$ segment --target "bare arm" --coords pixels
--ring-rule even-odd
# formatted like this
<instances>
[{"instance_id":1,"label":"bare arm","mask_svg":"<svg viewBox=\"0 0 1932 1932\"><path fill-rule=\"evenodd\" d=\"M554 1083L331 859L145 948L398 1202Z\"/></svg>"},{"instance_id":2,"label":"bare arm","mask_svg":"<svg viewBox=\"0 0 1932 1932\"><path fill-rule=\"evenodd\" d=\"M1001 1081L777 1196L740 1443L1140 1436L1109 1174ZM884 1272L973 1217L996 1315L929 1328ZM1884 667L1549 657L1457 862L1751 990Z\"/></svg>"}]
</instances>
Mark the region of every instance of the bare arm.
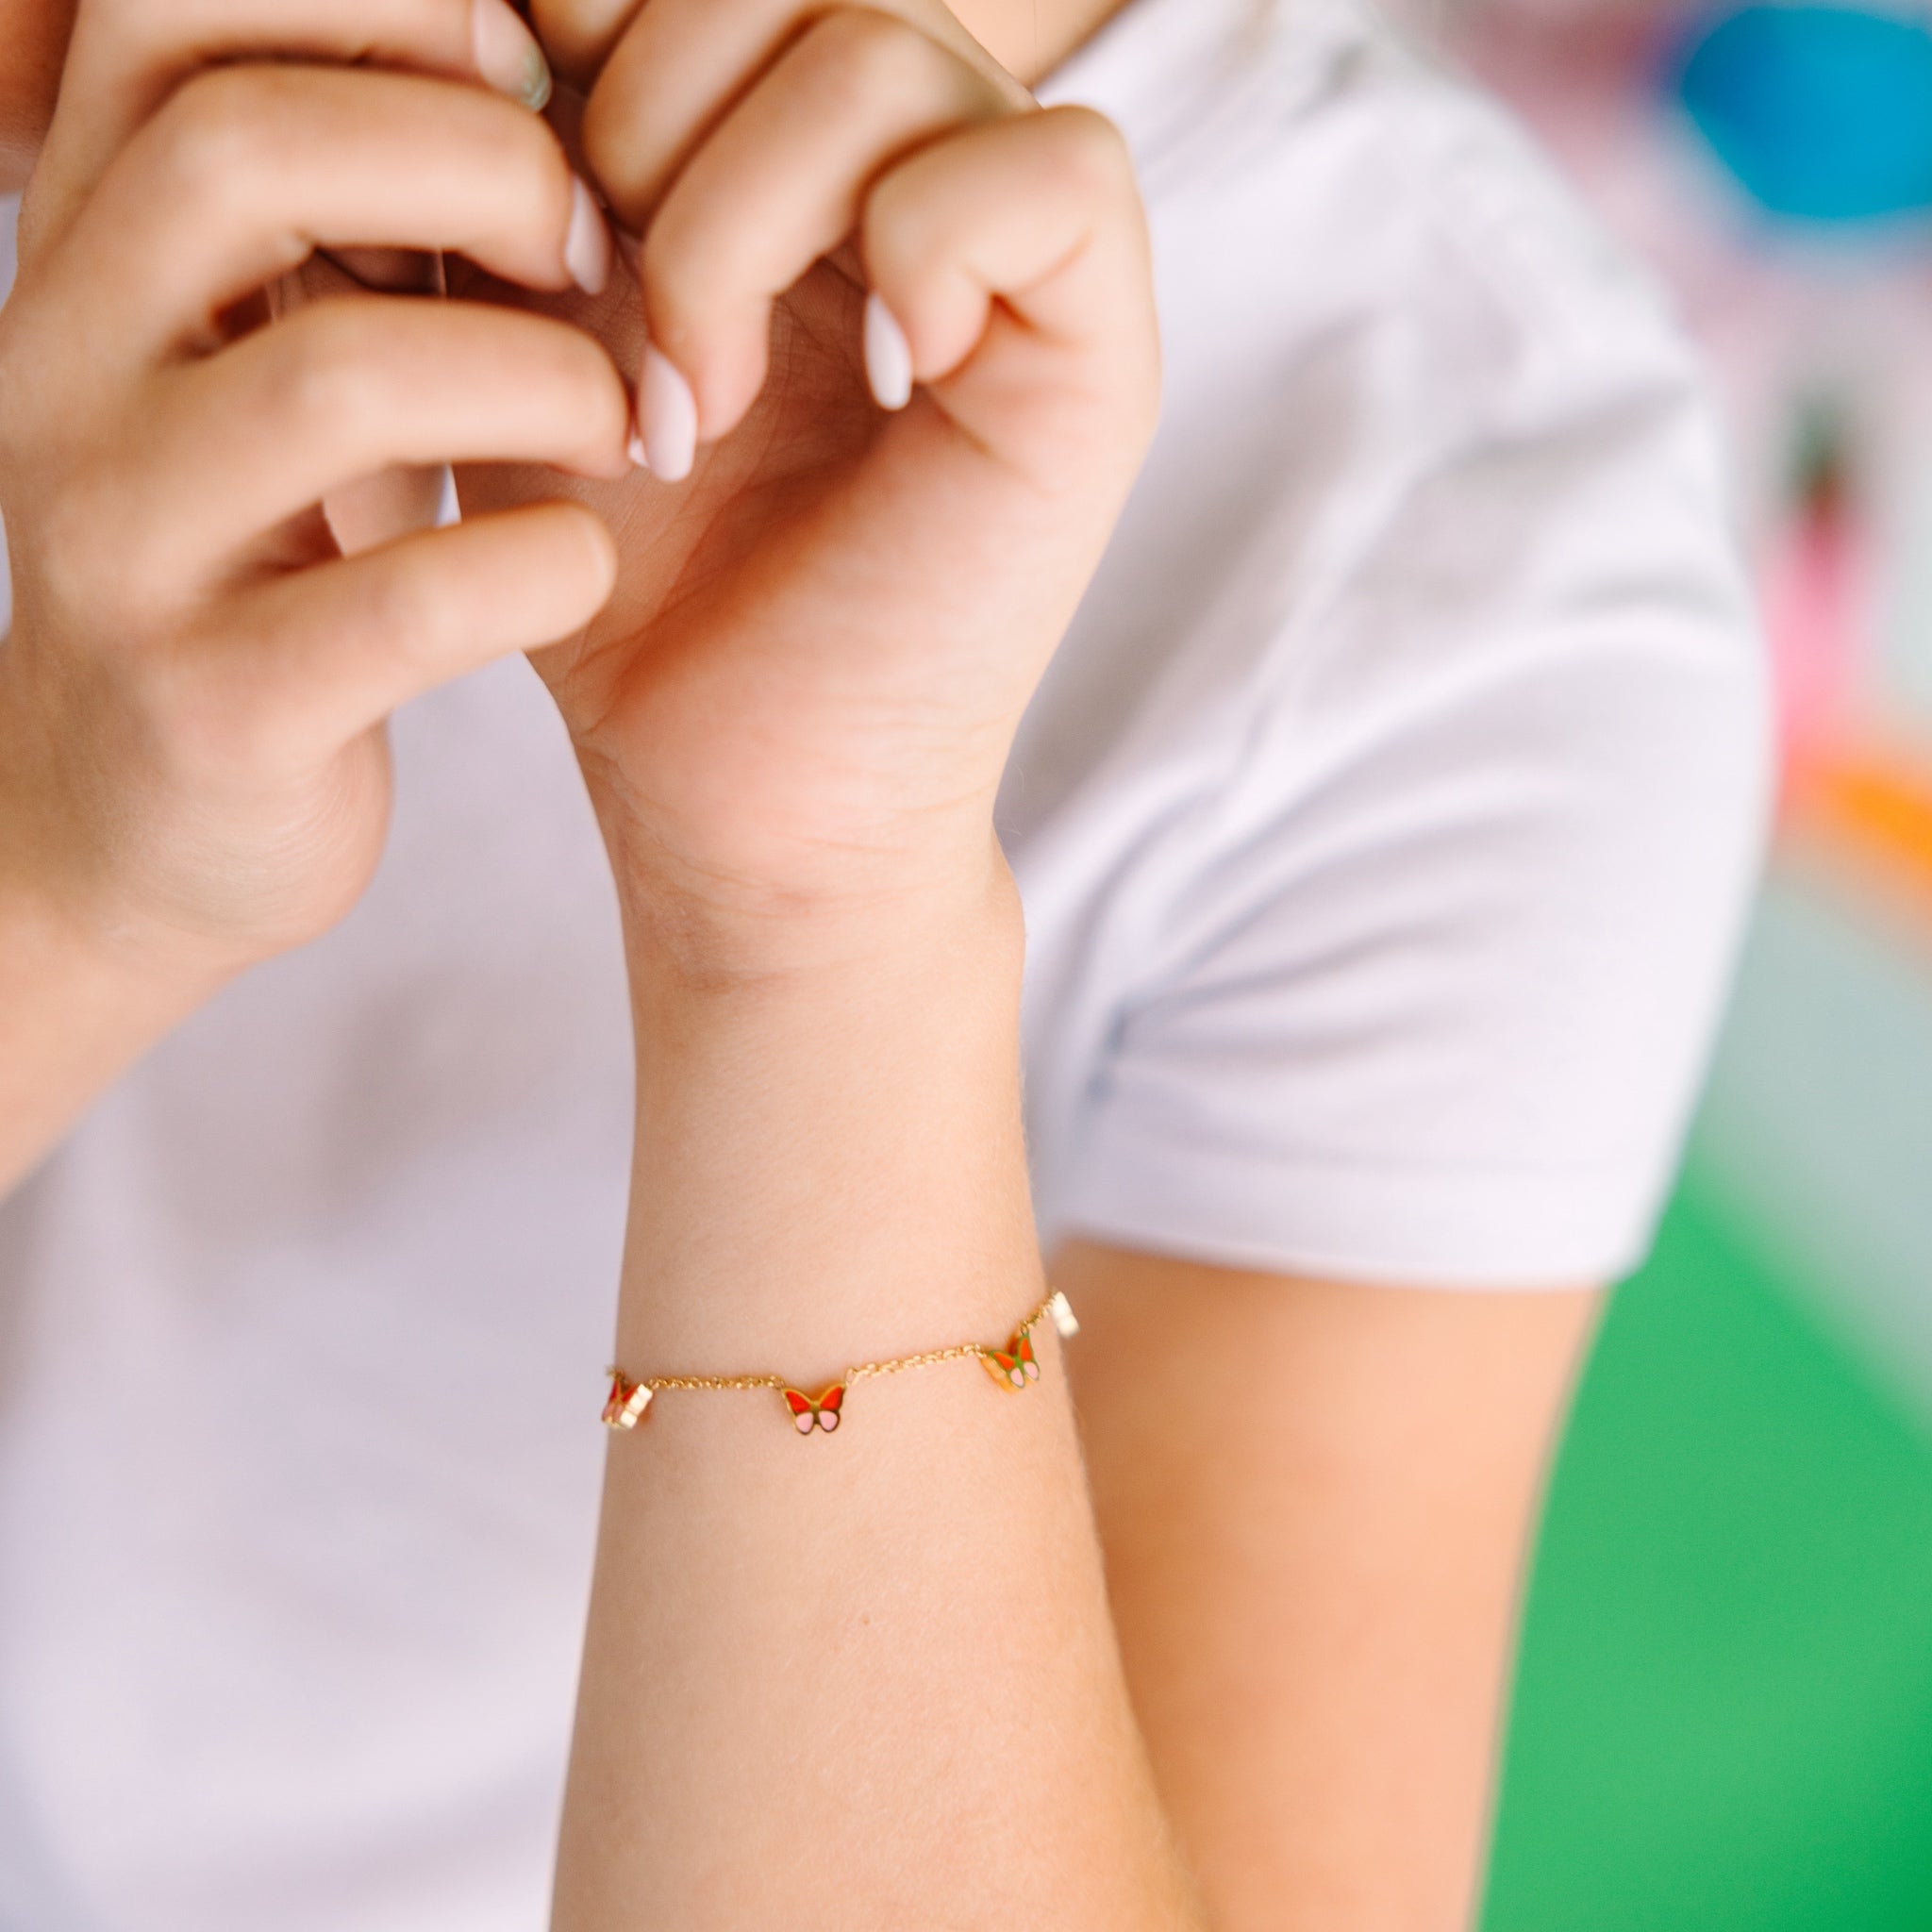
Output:
<instances>
[{"instance_id":1,"label":"bare arm","mask_svg":"<svg viewBox=\"0 0 1932 1932\"><path fill-rule=\"evenodd\" d=\"M1076 1244L1057 1261L1056 1277L1077 1300L1084 1329L1071 1356L1116 1623L1158 1785L1219 1932L1319 1925L1325 1932L1462 1932L1476 1905L1522 1578L1552 1445L1601 1302L1597 1293L1444 1293L1285 1280Z\"/></svg>"},{"instance_id":2,"label":"bare arm","mask_svg":"<svg viewBox=\"0 0 1932 1932\"><path fill-rule=\"evenodd\" d=\"M853 1384L837 1434L800 1439L774 1392L661 1393L641 1429L613 1441L557 1900L559 1932L632 1924L732 1928L776 1924L869 1928L1026 1924L1076 1932L1198 1927L1158 1807L1121 1673L1062 1361L1044 1324L1040 1383L1009 1394L964 1361ZM1017 1053L1019 919L1004 872L992 864L898 920L847 932L833 960L774 984L708 991L649 963L639 972L640 1111L636 1204L619 1331L622 1361L662 1372L778 1368L813 1391L852 1363L972 1339L1000 1344L1041 1293L1021 1141Z\"/></svg>"}]
</instances>

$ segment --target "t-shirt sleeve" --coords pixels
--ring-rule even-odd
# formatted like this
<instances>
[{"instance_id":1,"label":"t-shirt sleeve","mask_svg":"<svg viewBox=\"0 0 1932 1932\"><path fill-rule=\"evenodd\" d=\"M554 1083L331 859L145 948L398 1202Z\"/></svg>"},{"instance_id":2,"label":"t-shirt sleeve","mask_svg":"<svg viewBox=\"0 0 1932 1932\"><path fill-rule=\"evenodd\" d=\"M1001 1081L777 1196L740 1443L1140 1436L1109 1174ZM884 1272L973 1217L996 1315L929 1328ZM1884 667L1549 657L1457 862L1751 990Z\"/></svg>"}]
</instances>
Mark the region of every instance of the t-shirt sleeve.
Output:
<instances>
[{"instance_id":1,"label":"t-shirt sleeve","mask_svg":"<svg viewBox=\"0 0 1932 1932\"><path fill-rule=\"evenodd\" d=\"M1514 385L1406 486L1332 596L1291 615L1257 680L1231 774L1193 815L1200 831L1161 922L1172 967L1124 1003L1093 1080L1058 1217L1060 1232L1275 1273L1444 1287L1574 1286L1614 1278L1641 1257L1671 1179L1721 1008L1758 856L1766 791L1766 709L1757 638L1730 538L1711 423L1681 356L1644 354L1607 377Z\"/></svg>"}]
</instances>

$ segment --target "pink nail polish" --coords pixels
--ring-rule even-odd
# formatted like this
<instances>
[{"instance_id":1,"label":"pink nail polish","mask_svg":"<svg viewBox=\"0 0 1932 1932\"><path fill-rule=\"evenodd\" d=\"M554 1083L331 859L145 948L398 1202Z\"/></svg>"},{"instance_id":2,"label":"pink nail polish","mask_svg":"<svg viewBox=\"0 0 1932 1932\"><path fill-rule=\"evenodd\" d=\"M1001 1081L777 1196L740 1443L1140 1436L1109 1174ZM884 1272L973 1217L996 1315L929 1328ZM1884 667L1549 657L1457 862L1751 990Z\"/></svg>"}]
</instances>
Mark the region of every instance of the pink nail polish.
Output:
<instances>
[{"instance_id":1,"label":"pink nail polish","mask_svg":"<svg viewBox=\"0 0 1932 1932\"><path fill-rule=\"evenodd\" d=\"M878 293L873 292L867 300L864 321L864 350L868 379L874 399L882 409L894 412L904 409L910 402L915 381L911 347L904 329Z\"/></svg>"},{"instance_id":2,"label":"pink nail polish","mask_svg":"<svg viewBox=\"0 0 1932 1932\"><path fill-rule=\"evenodd\" d=\"M698 424L695 398L687 378L653 345L646 346L639 394L639 419L650 471L661 481L674 484L685 480L694 468Z\"/></svg>"},{"instance_id":3,"label":"pink nail polish","mask_svg":"<svg viewBox=\"0 0 1932 1932\"><path fill-rule=\"evenodd\" d=\"M591 295L601 294L608 283L613 254L609 228L584 181L574 177L572 213L564 251L566 268L578 287Z\"/></svg>"}]
</instances>

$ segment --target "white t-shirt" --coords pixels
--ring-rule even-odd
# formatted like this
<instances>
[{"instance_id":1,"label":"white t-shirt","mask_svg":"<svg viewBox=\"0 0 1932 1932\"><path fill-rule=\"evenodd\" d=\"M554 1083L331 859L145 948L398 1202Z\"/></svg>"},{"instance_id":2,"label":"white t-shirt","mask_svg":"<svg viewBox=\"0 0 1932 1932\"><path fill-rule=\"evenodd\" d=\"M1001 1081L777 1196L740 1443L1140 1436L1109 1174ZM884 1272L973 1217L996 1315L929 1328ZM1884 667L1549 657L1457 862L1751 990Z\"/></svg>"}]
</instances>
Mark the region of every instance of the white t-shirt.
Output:
<instances>
[{"instance_id":1,"label":"white t-shirt","mask_svg":"<svg viewBox=\"0 0 1932 1932\"><path fill-rule=\"evenodd\" d=\"M1169 359L1166 423L1111 554L1024 727L1002 807L1031 935L1025 1042L1041 1229L1268 1269L1447 1287L1586 1283L1640 1254L1673 1160L1726 971L1758 839L1764 773L1759 670L1707 422L1679 340L1501 120L1407 56L1350 0L1140 0L1044 90L1101 106L1129 132L1152 205ZM395 834L374 890L338 932L238 983L127 1077L0 1215L0 1926L10 1932L530 1932L542 1925L604 1444L595 1419L618 1278L630 1108L625 995L610 883L563 734L536 679L510 663L426 699L398 719Z\"/></svg>"}]
</instances>

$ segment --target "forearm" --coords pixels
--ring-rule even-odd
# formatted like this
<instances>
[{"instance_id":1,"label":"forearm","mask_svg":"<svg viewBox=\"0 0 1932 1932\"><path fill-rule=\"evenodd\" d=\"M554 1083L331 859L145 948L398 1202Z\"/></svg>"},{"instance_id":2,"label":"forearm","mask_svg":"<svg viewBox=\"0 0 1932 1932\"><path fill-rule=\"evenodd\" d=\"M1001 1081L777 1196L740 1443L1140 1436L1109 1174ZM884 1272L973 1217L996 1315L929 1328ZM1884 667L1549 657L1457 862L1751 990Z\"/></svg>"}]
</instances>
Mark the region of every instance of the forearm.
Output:
<instances>
[{"instance_id":1,"label":"forearm","mask_svg":"<svg viewBox=\"0 0 1932 1932\"><path fill-rule=\"evenodd\" d=\"M970 1361L857 1384L838 1435L801 1441L774 1393L664 1393L637 1434L613 1438L560 1869L557 1922L562 1932L621 1924L1051 1924L1068 1931L1193 1924L1158 1812L1120 1673L1064 1374L1043 1330L1040 1384L1007 1397ZM970 1339L1000 1343L1042 1291L1026 1191L1017 1060L1020 915L1003 867L798 973L705 991L647 962L637 973L641 1130L618 1350L629 1373L776 1371L814 1390L849 1365Z\"/></svg>"}]
</instances>

